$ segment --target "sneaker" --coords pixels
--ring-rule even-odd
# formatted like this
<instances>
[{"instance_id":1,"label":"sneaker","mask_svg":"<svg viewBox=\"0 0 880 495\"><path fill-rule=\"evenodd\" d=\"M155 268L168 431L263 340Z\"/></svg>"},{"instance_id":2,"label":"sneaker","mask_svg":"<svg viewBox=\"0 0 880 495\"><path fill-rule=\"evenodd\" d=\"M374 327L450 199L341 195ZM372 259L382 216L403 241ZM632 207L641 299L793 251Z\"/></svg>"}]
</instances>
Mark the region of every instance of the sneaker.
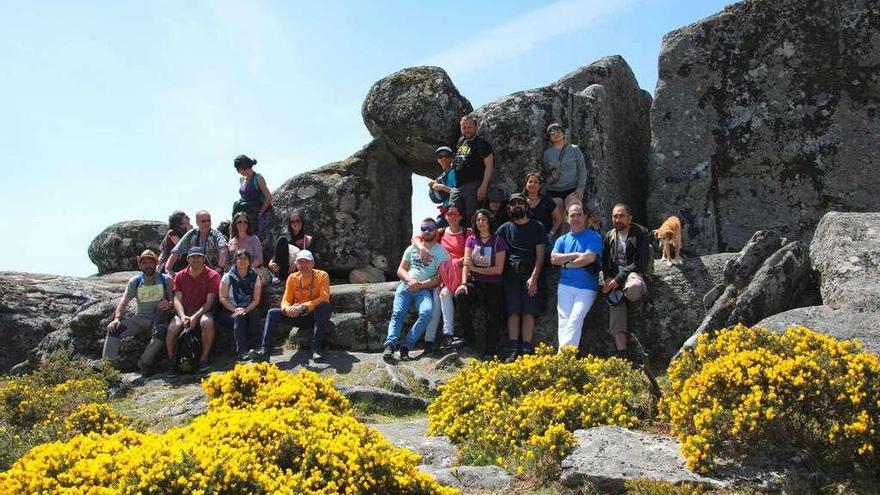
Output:
<instances>
[{"instance_id":1,"label":"sneaker","mask_svg":"<svg viewBox=\"0 0 880 495\"><path fill-rule=\"evenodd\" d=\"M211 371L211 367L210 363L207 359L200 361L200 362L198 370L199 373L208 373Z\"/></svg>"},{"instance_id":2,"label":"sneaker","mask_svg":"<svg viewBox=\"0 0 880 495\"><path fill-rule=\"evenodd\" d=\"M426 341L423 350L425 354L430 355L434 354L435 353L438 346L432 341Z\"/></svg>"},{"instance_id":3,"label":"sneaker","mask_svg":"<svg viewBox=\"0 0 880 495\"><path fill-rule=\"evenodd\" d=\"M384 350L383 353L383 359L387 361L391 360L393 359L394 351L394 347L391 345L386 345Z\"/></svg>"},{"instance_id":4,"label":"sneaker","mask_svg":"<svg viewBox=\"0 0 880 495\"><path fill-rule=\"evenodd\" d=\"M243 352L245 353L238 354L236 358L237 363L238 362L245 362L249 360L250 360L250 352Z\"/></svg>"},{"instance_id":5,"label":"sneaker","mask_svg":"<svg viewBox=\"0 0 880 495\"><path fill-rule=\"evenodd\" d=\"M266 347L262 348L258 351L258 355L256 359L256 361L263 362L268 362L270 361L271 353L271 349L269 348L264 348Z\"/></svg>"},{"instance_id":6,"label":"sneaker","mask_svg":"<svg viewBox=\"0 0 880 495\"><path fill-rule=\"evenodd\" d=\"M411 359L409 355L409 350L406 346L402 346L399 351L400 360L403 361L408 361Z\"/></svg>"},{"instance_id":7,"label":"sneaker","mask_svg":"<svg viewBox=\"0 0 880 495\"><path fill-rule=\"evenodd\" d=\"M454 349L457 350L465 346L466 343L464 339L460 337L456 336L453 336L449 342L449 347Z\"/></svg>"},{"instance_id":8,"label":"sneaker","mask_svg":"<svg viewBox=\"0 0 880 495\"><path fill-rule=\"evenodd\" d=\"M318 361L322 361L323 357L322 353L318 350L314 350L312 353L312 360L317 362Z\"/></svg>"}]
</instances>

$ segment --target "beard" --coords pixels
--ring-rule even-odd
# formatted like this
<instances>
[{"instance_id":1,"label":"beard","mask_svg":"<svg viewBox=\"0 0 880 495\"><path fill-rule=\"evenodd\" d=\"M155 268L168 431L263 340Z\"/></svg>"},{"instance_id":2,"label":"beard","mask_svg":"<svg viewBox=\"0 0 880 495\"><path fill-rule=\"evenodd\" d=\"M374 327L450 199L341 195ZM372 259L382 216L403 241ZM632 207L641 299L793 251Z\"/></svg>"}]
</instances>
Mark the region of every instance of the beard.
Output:
<instances>
[{"instance_id":1,"label":"beard","mask_svg":"<svg viewBox=\"0 0 880 495\"><path fill-rule=\"evenodd\" d=\"M149 277L155 274L156 270L156 268L151 266L152 267L147 267L143 269L143 272L145 276Z\"/></svg>"},{"instance_id":2,"label":"beard","mask_svg":"<svg viewBox=\"0 0 880 495\"><path fill-rule=\"evenodd\" d=\"M521 219L526 217L526 213L525 209L521 208L513 208L511 211L511 216L515 219Z\"/></svg>"}]
</instances>

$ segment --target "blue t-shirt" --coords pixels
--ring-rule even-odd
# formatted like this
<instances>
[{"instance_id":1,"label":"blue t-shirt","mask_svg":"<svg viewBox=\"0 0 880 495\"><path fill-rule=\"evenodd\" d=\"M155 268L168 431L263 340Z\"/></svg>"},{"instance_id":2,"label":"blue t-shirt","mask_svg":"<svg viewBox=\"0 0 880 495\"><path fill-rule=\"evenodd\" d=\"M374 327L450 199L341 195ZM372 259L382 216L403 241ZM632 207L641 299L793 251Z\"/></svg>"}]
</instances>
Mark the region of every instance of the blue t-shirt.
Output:
<instances>
[{"instance_id":1,"label":"blue t-shirt","mask_svg":"<svg viewBox=\"0 0 880 495\"><path fill-rule=\"evenodd\" d=\"M592 229L586 229L577 233L570 232L557 239L552 250L553 253L567 254L575 252L582 253L590 251L596 254L597 258L593 264L583 267L562 268L560 277L559 284L581 289L598 290L599 284L599 268L601 264L603 249L602 237Z\"/></svg>"},{"instance_id":2,"label":"blue t-shirt","mask_svg":"<svg viewBox=\"0 0 880 495\"><path fill-rule=\"evenodd\" d=\"M411 245L404 251L403 258L409 262L409 275L416 280L424 281L437 275L440 264L449 258L448 254L444 248L435 242L427 251L432 255L432 259L429 263L422 262L418 249ZM401 284L405 283L401 280Z\"/></svg>"}]
</instances>

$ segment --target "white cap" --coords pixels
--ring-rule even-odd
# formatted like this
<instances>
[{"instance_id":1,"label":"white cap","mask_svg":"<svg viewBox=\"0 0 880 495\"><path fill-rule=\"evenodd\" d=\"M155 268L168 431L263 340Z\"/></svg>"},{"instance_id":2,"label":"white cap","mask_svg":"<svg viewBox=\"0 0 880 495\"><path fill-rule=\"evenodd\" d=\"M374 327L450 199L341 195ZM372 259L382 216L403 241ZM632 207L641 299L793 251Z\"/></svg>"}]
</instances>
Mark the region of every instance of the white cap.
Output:
<instances>
[{"instance_id":1,"label":"white cap","mask_svg":"<svg viewBox=\"0 0 880 495\"><path fill-rule=\"evenodd\" d=\"M302 260L303 259L314 262L314 257L311 251L307 250L300 250L297 254L295 260L296 261Z\"/></svg>"}]
</instances>

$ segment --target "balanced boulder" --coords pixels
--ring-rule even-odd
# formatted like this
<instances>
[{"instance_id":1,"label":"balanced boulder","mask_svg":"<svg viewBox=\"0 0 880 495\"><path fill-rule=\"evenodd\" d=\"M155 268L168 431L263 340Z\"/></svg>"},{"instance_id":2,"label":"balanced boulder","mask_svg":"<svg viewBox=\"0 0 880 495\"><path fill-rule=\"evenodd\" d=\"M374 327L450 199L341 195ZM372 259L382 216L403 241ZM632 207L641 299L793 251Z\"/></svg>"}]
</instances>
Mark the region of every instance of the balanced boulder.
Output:
<instances>
[{"instance_id":1,"label":"balanced boulder","mask_svg":"<svg viewBox=\"0 0 880 495\"><path fill-rule=\"evenodd\" d=\"M98 274L104 274L123 271L138 270L136 258L145 250L150 249L159 255L159 246L167 230L167 224L157 221L133 220L116 223L106 228L92 241L88 248L88 255L90 259L98 268Z\"/></svg>"}]
</instances>

